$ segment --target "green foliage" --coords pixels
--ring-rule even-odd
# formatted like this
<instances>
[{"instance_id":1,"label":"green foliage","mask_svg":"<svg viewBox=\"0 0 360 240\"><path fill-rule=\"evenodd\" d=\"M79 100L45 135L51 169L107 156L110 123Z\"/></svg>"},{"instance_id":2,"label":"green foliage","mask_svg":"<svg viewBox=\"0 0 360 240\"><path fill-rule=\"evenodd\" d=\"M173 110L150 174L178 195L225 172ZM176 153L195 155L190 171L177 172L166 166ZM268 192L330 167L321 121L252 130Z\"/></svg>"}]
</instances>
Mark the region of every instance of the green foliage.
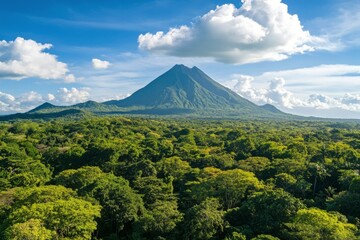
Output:
<instances>
[{"instance_id":1,"label":"green foliage","mask_svg":"<svg viewBox=\"0 0 360 240\"><path fill-rule=\"evenodd\" d=\"M216 197L220 199L220 201L225 209L233 208L239 205L242 200L244 200L247 195L248 194L253 191L259 190L263 188L263 184L257 179L253 173L245 171L239 169L233 170L223 171L219 173L214 177L209 178L205 180L199 184L194 186L192 190L193 194L193 198L199 201L204 200L209 197Z\"/></svg>"},{"instance_id":2,"label":"green foliage","mask_svg":"<svg viewBox=\"0 0 360 240\"><path fill-rule=\"evenodd\" d=\"M271 163L269 159L265 157L249 157L248 159L242 160L238 162L238 167L241 169L259 174L259 173L267 168L270 164Z\"/></svg>"},{"instance_id":3,"label":"green foliage","mask_svg":"<svg viewBox=\"0 0 360 240\"><path fill-rule=\"evenodd\" d=\"M77 120L23 121L0 124L0 239L175 239L242 239L356 239L358 233L357 228L360 216L360 186L359 182L360 154L360 125L354 123L336 124L329 122L289 122L193 120L125 118L121 117L85 117ZM90 101L85 107L101 107Z\"/></svg>"},{"instance_id":4,"label":"green foliage","mask_svg":"<svg viewBox=\"0 0 360 240\"><path fill-rule=\"evenodd\" d=\"M255 234L265 233L267 234L278 235L280 231L283 227L283 223L290 221L295 215L299 209L304 208L304 206L299 199L297 199L290 194L282 190L266 190L262 192L257 192L250 196L241 206L239 210L239 217L240 223L235 221L234 226L249 225L253 229Z\"/></svg>"},{"instance_id":5,"label":"green foliage","mask_svg":"<svg viewBox=\"0 0 360 240\"><path fill-rule=\"evenodd\" d=\"M165 158L163 159L156 164L157 171L164 177L168 177L170 176L174 177L174 179L178 180L182 180L185 174L189 172L191 168L188 162L181 160L181 158L177 156L173 156L175 157Z\"/></svg>"},{"instance_id":6,"label":"green foliage","mask_svg":"<svg viewBox=\"0 0 360 240\"><path fill-rule=\"evenodd\" d=\"M2 199L0 206L0 210L2 222L0 222L0 229L4 229L4 239L30 239L31 233L38 239L64 239L68 238L75 239L91 239L92 233L97 227L95 219L100 217L100 206L84 200L77 198L75 193L71 190L60 186L42 186L44 187L22 188L11 189L5 192L0 192L0 199Z\"/></svg>"},{"instance_id":7,"label":"green foliage","mask_svg":"<svg viewBox=\"0 0 360 240\"><path fill-rule=\"evenodd\" d=\"M142 217L141 217L139 221L140 229L143 235L151 239L161 236L162 237L174 237L176 233L175 229L179 223L183 220L183 214L179 210L176 201L167 200L165 201L157 201L149 207L150 210Z\"/></svg>"},{"instance_id":8,"label":"green foliage","mask_svg":"<svg viewBox=\"0 0 360 240\"><path fill-rule=\"evenodd\" d=\"M63 238L80 239L91 239L91 233L95 230L97 225L93 218L100 217L100 206L95 206L88 202L78 199L73 198L66 200L59 200L51 202L41 203L35 203L28 207L24 206L14 211L8 216L12 226L9 231L11 238L16 237L10 234L13 233L17 234L13 229L20 226L15 224L25 223L35 218L45 225L39 230L45 231L47 228L46 234L51 233L49 231L56 232L56 238L65 239Z\"/></svg>"},{"instance_id":9,"label":"green foliage","mask_svg":"<svg viewBox=\"0 0 360 240\"><path fill-rule=\"evenodd\" d=\"M52 238L56 236L56 233L50 230L46 229L43 225L42 221L38 219L29 219L28 221L20 223L16 223L14 224L6 230L5 235L5 239L14 240L49 240L54 239Z\"/></svg>"},{"instance_id":10,"label":"green foliage","mask_svg":"<svg viewBox=\"0 0 360 240\"><path fill-rule=\"evenodd\" d=\"M208 198L199 204L194 206L187 211L185 217L184 235L184 239L199 240L212 239L215 235L223 232L225 225L224 217L224 213L221 209L221 205L220 205L218 200L214 198Z\"/></svg>"},{"instance_id":11,"label":"green foliage","mask_svg":"<svg viewBox=\"0 0 360 240\"><path fill-rule=\"evenodd\" d=\"M360 193L360 177L356 177L354 178L353 178L349 187L349 191L353 193Z\"/></svg>"},{"instance_id":12,"label":"green foliage","mask_svg":"<svg viewBox=\"0 0 360 240\"><path fill-rule=\"evenodd\" d=\"M243 137L239 138L234 141L230 142L228 147L228 151L233 152L236 154L236 158L239 159L244 159L251 156L251 153L255 150L255 146L252 139L251 139L247 137Z\"/></svg>"},{"instance_id":13,"label":"green foliage","mask_svg":"<svg viewBox=\"0 0 360 240\"><path fill-rule=\"evenodd\" d=\"M94 183L95 182L100 178L104 176L104 174L99 167L95 167L86 166L76 170L74 169L66 170L55 176L53 181L57 184L60 185L82 192L82 189L86 189L89 185Z\"/></svg>"},{"instance_id":14,"label":"green foliage","mask_svg":"<svg viewBox=\"0 0 360 240\"><path fill-rule=\"evenodd\" d=\"M173 191L172 182L165 183L163 180L155 177L142 177L144 178L140 178L136 179L133 183L134 187L133 185L134 190L136 190L142 195L144 200L145 206L149 206L153 204L158 200L167 200L175 198L173 195Z\"/></svg>"},{"instance_id":15,"label":"green foliage","mask_svg":"<svg viewBox=\"0 0 360 240\"><path fill-rule=\"evenodd\" d=\"M349 217L355 217L360 218L360 193L358 192L356 193L348 191L344 191L337 194L332 198L327 201L327 209L333 211L337 211Z\"/></svg>"},{"instance_id":16,"label":"green foliage","mask_svg":"<svg viewBox=\"0 0 360 240\"><path fill-rule=\"evenodd\" d=\"M99 224L100 231L103 233L111 232L120 233L124 228L126 224L131 224L139 219L139 215L144 211L143 206L143 202L140 196L134 192L127 181L121 177L117 177L110 174L107 174L98 179L91 187L89 192L90 196L98 200L102 207L101 218Z\"/></svg>"},{"instance_id":17,"label":"green foliage","mask_svg":"<svg viewBox=\"0 0 360 240\"><path fill-rule=\"evenodd\" d=\"M309 209L302 209L298 211L295 217L291 223L286 225L290 228L288 233L290 239L294 239L331 240L347 240L356 239L355 232L356 234L357 229L355 225L347 223L347 218L339 214L326 212L326 211L314 208Z\"/></svg>"},{"instance_id":18,"label":"green foliage","mask_svg":"<svg viewBox=\"0 0 360 240\"><path fill-rule=\"evenodd\" d=\"M260 234L262 235L258 235L257 237L250 239L253 240L281 240L278 238L270 235Z\"/></svg>"}]
</instances>

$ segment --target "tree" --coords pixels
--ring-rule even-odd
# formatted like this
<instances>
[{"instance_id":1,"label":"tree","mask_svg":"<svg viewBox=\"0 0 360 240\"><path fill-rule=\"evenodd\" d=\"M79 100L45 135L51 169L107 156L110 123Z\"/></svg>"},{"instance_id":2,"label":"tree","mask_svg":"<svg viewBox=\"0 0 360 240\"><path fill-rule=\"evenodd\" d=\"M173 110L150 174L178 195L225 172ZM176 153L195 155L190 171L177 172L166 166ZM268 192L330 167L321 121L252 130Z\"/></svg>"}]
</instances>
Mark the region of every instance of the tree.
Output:
<instances>
[{"instance_id":1,"label":"tree","mask_svg":"<svg viewBox=\"0 0 360 240\"><path fill-rule=\"evenodd\" d=\"M27 157L23 159L19 159L11 157L6 157L8 158L0 159L0 169L2 168L4 172L5 178L11 187L34 186L39 186L44 184L49 181L51 177L51 173L50 169L43 164L38 160L34 160Z\"/></svg>"},{"instance_id":2,"label":"tree","mask_svg":"<svg viewBox=\"0 0 360 240\"><path fill-rule=\"evenodd\" d=\"M165 158L160 161L156 163L156 166L157 170L161 176L166 177L172 176L176 180L181 180L184 176L191 168L188 162L181 160L181 158L177 156L173 156L175 157Z\"/></svg>"},{"instance_id":3,"label":"tree","mask_svg":"<svg viewBox=\"0 0 360 240\"><path fill-rule=\"evenodd\" d=\"M55 178L55 182L78 190L79 194L85 197L89 196L98 200L102 207L98 230L100 236L106 236L110 233L120 234L120 232L124 230L125 224L130 226L144 213L144 207L142 199L129 185L128 181L121 177L117 177L110 173L104 173L97 167L84 167L77 170L67 170L62 172Z\"/></svg>"},{"instance_id":4,"label":"tree","mask_svg":"<svg viewBox=\"0 0 360 240\"><path fill-rule=\"evenodd\" d=\"M242 160L238 162L238 167L241 169L252 172L256 173L256 174L262 171L267 167L270 165L270 161L268 158L264 157L249 157L248 159Z\"/></svg>"},{"instance_id":5,"label":"tree","mask_svg":"<svg viewBox=\"0 0 360 240\"><path fill-rule=\"evenodd\" d=\"M270 235L260 234L262 235L258 235L257 237L250 239L253 240L281 240L278 238Z\"/></svg>"},{"instance_id":6,"label":"tree","mask_svg":"<svg viewBox=\"0 0 360 240\"><path fill-rule=\"evenodd\" d=\"M223 232L225 225L224 218L223 220L224 213L221 209L221 205L220 205L218 200L214 198L208 198L198 205L196 205L189 209L186 213L184 223L185 223L184 230L184 239L195 240L202 240L211 239L217 234Z\"/></svg>"},{"instance_id":7,"label":"tree","mask_svg":"<svg viewBox=\"0 0 360 240\"><path fill-rule=\"evenodd\" d=\"M115 233L119 235L126 225L130 228L133 223L138 220L141 215L143 214L144 210L143 202L140 195L136 194L129 185L128 181L121 177L117 177L111 174L107 174L88 187L90 188L89 195L98 200L102 207L101 214L101 218L99 221L99 231L101 235L105 236L111 233ZM127 231L131 229L125 229Z\"/></svg>"},{"instance_id":8,"label":"tree","mask_svg":"<svg viewBox=\"0 0 360 240\"><path fill-rule=\"evenodd\" d=\"M352 224L347 223L346 217L337 213L329 213L323 210L318 209L314 208L308 209L302 209L298 211L295 217L292 222L287 224L288 228L288 239L321 240L349 240L356 239L355 234L357 230L356 226Z\"/></svg>"},{"instance_id":9,"label":"tree","mask_svg":"<svg viewBox=\"0 0 360 240\"><path fill-rule=\"evenodd\" d=\"M318 180L322 180L326 178L330 174L327 171L326 167L322 164L321 163L319 164L311 164L309 169L312 173L314 177L313 189L313 193L314 197L317 189L318 181Z\"/></svg>"},{"instance_id":10,"label":"tree","mask_svg":"<svg viewBox=\"0 0 360 240\"><path fill-rule=\"evenodd\" d=\"M54 239L52 238L56 236L56 232L54 232L50 230L45 228L43 222L38 219L30 219L27 221L22 223L18 223L14 224L6 230L5 235L5 239L8 240L49 240Z\"/></svg>"},{"instance_id":11,"label":"tree","mask_svg":"<svg viewBox=\"0 0 360 240\"><path fill-rule=\"evenodd\" d=\"M142 235L147 237L149 239L153 239L160 236L168 239L171 235L174 236L175 234L174 230L177 226L183 219L183 215L178 209L176 201L172 200L167 200L163 201L159 200L149 206L149 211L145 214L139 220L139 224L141 229Z\"/></svg>"},{"instance_id":12,"label":"tree","mask_svg":"<svg viewBox=\"0 0 360 240\"><path fill-rule=\"evenodd\" d=\"M214 177L207 179L199 184L200 185L196 185L192 188L193 196L194 198L201 201L206 199L208 197L218 197L224 208L224 209L228 209L236 207L251 191L258 190L263 188L263 184L257 179L253 173L245 171L238 169L233 170L223 171Z\"/></svg>"},{"instance_id":13,"label":"tree","mask_svg":"<svg viewBox=\"0 0 360 240\"><path fill-rule=\"evenodd\" d=\"M98 180L99 179L105 176L105 172L104 174L99 167L96 167L86 166L76 170L74 169L65 170L58 174L53 180L56 184L61 185L74 190L78 190L80 194L81 194L83 190L86 191L88 186L92 184Z\"/></svg>"},{"instance_id":14,"label":"tree","mask_svg":"<svg viewBox=\"0 0 360 240\"><path fill-rule=\"evenodd\" d=\"M360 171L351 169L352 170L340 170L338 171L340 175L338 181L340 185L342 190L348 190L353 179L359 176L359 172Z\"/></svg>"},{"instance_id":15,"label":"tree","mask_svg":"<svg viewBox=\"0 0 360 240\"><path fill-rule=\"evenodd\" d=\"M234 152L236 155L236 159L238 160L247 158L251 156L253 150L254 151L255 150L255 146L253 141L251 138L247 137L241 137L230 143L227 149L230 152Z\"/></svg>"},{"instance_id":16,"label":"tree","mask_svg":"<svg viewBox=\"0 0 360 240\"><path fill-rule=\"evenodd\" d=\"M146 207L147 207L153 204L158 200L165 200L174 199L175 197L173 194L172 182L166 183L161 179L160 178L152 177L142 177L144 178L140 178L136 179L133 183L133 186L134 190L135 190L143 196L144 202Z\"/></svg>"},{"instance_id":17,"label":"tree","mask_svg":"<svg viewBox=\"0 0 360 240\"><path fill-rule=\"evenodd\" d=\"M259 147L255 150L258 150L256 151L259 157L260 156L266 157L272 160L272 159L279 158L283 158L284 151L286 148L285 146L280 143L272 141L268 141L270 142L265 142L261 143Z\"/></svg>"},{"instance_id":18,"label":"tree","mask_svg":"<svg viewBox=\"0 0 360 240\"><path fill-rule=\"evenodd\" d=\"M34 236L39 235L39 238L51 235L51 239L65 238L78 239L91 239L92 232L96 229L97 225L95 219L100 217L100 206L87 201L77 198L76 193L61 186L44 186L40 187L11 189L5 192L0 193L0 199L3 199L0 205L0 229L4 229L4 238L10 239L14 239L18 238L22 239L27 237L30 231L34 231Z\"/></svg>"},{"instance_id":19,"label":"tree","mask_svg":"<svg viewBox=\"0 0 360 240\"><path fill-rule=\"evenodd\" d=\"M329 209L338 211L349 216L360 218L360 177L358 176L353 178L350 184L349 189L348 191L341 192L328 202L328 207Z\"/></svg>"},{"instance_id":20,"label":"tree","mask_svg":"<svg viewBox=\"0 0 360 240\"><path fill-rule=\"evenodd\" d=\"M274 182L276 186L290 192L292 191L297 181L292 175L285 173L282 173L275 175Z\"/></svg>"},{"instance_id":21,"label":"tree","mask_svg":"<svg viewBox=\"0 0 360 240\"><path fill-rule=\"evenodd\" d=\"M10 214L9 219L12 225L7 232L12 237L11 233L18 234L14 232L14 228L18 228L25 225L24 223L31 220L32 219L37 219L43 224L45 228L40 228L41 231L45 231L46 235L52 232L56 233L55 238L65 239L63 238L80 239L91 239L92 232L95 231L97 226L95 218L100 217L100 206L91 204L92 203L79 199L72 198L67 200L58 200L53 202L39 203L35 203L28 207L24 206L16 210ZM15 225L21 223L23 223L22 225Z\"/></svg>"},{"instance_id":22,"label":"tree","mask_svg":"<svg viewBox=\"0 0 360 240\"><path fill-rule=\"evenodd\" d=\"M252 229L254 233L259 234L263 233L275 235L275 236L279 233L283 226L283 224L289 221L294 217L298 210L304 207L300 200L294 197L288 193L283 190L279 189L280 190L266 190L262 192L257 192L250 196L241 206L239 210L239 217L240 223L237 223L236 226L245 225L249 225Z\"/></svg>"}]
</instances>

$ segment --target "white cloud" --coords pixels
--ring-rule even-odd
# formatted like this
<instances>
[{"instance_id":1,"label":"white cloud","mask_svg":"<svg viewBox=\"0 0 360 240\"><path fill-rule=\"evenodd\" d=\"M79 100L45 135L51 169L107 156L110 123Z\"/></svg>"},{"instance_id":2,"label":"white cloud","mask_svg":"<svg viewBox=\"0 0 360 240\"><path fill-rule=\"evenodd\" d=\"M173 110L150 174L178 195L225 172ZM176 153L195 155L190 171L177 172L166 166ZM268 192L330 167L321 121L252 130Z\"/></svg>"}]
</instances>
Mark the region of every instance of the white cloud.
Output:
<instances>
[{"instance_id":1,"label":"white cloud","mask_svg":"<svg viewBox=\"0 0 360 240\"><path fill-rule=\"evenodd\" d=\"M46 101L54 101L56 99L55 95L49 93L48 95L47 93L47 96L45 98Z\"/></svg>"},{"instance_id":2,"label":"white cloud","mask_svg":"<svg viewBox=\"0 0 360 240\"><path fill-rule=\"evenodd\" d=\"M240 8L236 8L233 4L224 4L198 18L196 22L190 26L182 26L178 28L172 28L166 33L160 31L154 34L148 33L138 36L139 48L145 50L152 52L175 56L186 57L209 57L221 62L239 64L260 62L263 61L277 61L285 59L294 54L303 53L314 50L318 47L325 48L326 40L321 38L312 36L309 32L304 30L297 15L293 15L289 14L287 5L278 0L242 0L243 4Z\"/></svg>"},{"instance_id":3,"label":"white cloud","mask_svg":"<svg viewBox=\"0 0 360 240\"><path fill-rule=\"evenodd\" d=\"M40 94L36 92L32 91L31 92L25 93L17 97L14 96L10 94L0 92L0 112L21 112L29 110L35 107L44 102L44 100Z\"/></svg>"},{"instance_id":4,"label":"white cloud","mask_svg":"<svg viewBox=\"0 0 360 240\"><path fill-rule=\"evenodd\" d=\"M0 79L19 80L26 78L35 77L45 79L64 79L71 78L75 79L74 75L68 75L68 71L67 64L58 61L56 56L45 52L53 46L50 44L44 44L38 43L32 40L28 40L18 37L13 41L0 41Z\"/></svg>"},{"instance_id":5,"label":"white cloud","mask_svg":"<svg viewBox=\"0 0 360 240\"><path fill-rule=\"evenodd\" d=\"M42 96L38 93L33 91L26 93L21 96L18 100L21 102L42 102L43 100Z\"/></svg>"},{"instance_id":6,"label":"white cloud","mask_svg":"<svg viewBox=\"0 0 360 240\"><path fill-rule=\"evenodd\" d=\"M252 81L254 81L254 77L250 76L242 75L235 74L234 77L236 79L232 80L236 82L236 83L234 87L232 89L239 94L244 97L254 102L261 104L268 103L269 99L266 97L267 91L267 90L261 88L257 89L252 86Z\"/></svg>"},{"instance_id":7,"label":"white cloud","mask_svg":"<svg viewBox=\"0 0 360 240\"><path fill-rule=\"evenodd\" d=\"M260 87L254 87L253 84L256 80L263 78L265 76L274 76L274 74L266 74L266 73L258 77L246 76L237 74L233 75L233 80L228 83L228 86L240 95L260 105L268 103L276 106L284 110L306 108L315 110L313 115L316 115L316 110L338 109L359 112L360 110L360 94L352 93L347 93L342 96L339 95L331 96L319 93L302 96L303 97L297 96L291 91L287 90L285 79L280 77L276 77L268 81L268 86L264 88ZM340 73L345 74L346 70L338 68L332 72L335 75ZM293 70L294 74L300 74L299 78L301 78L301 72L308 73L308 70ZM321 76L320 71L315 71L315 75ZM330 72L328 77L332 77L331 72ZM350 67L347 69L355 69Z\"/></svg>"},{"instance_id":8,"label":"white cloud","mask_svg":"<svg viewBox=\"0 0 360 240\"><path fill-rule=\"evenodd\" d=\"M347 93L343 96L337 97L331 97L321 94L315 94L310 96L308 100L308 106L317 108L318 109L323 109L338 108L351 111L360 111L360 94L356 95Z\"/></svg>"},{"instance_id":9,"label":"white cloud","mask_svg":"<svg viewBox=\"0 0 360 240\"><path fill-rule=\"evenodd\" d=\"M111 66L110 62L101 60L99 59L94 58L93 60L92 58L92 65L94 69L105 69L109 68L110 64Z\"/></svg>"},{"instance_id":10,"label":"white cloud","mask_svg":"<svg viewBox=\"0 0 360 240\"><path fill-rule=\"evenodd\" d=\"M4 103L2 104L7 104L13 101L15 101L15 97L11 95L6 93L0 92L0 102Z\"/></svg>"},{"instance_id":11,"label":"white cloud","mask_svg":"<svg viewBox=\"0 0 360 240\"><path fill-rule=\"evenodd\" d=\"M89 100L90 96L90 88L73 88L69 89L65 88L61 88L54 94L50 93L43 95L39 93L32 91L28 92L16 97L10 94L6 93L0 92L0 113L4 113L25 112L30 110L36 107L45 102L50 102L56 105L70 105L82 102Z\"/></svg>"},{"instance_id":12,"label":"white cloud","mask_svg":"<svg viewBox=\"0 0 360 240\"><path fill-rule=\"evenodd\" d=\"M69 74L65 76L64 81L67 83L72 83L76 81L76 79L74 75L73 74Z\"/></svg>"},{"instance_id":13,"label":"white cloud","mask_svg":"<svg viewBox=\"0 0 360 240\"><path fill-rule=\"evenodd\" d=\"M234 78L233 82L238 82L231 88L240 95L258 104L265 104L267 103L282 107L288 108L292 108L295 106L303 106L307 104L305 102L295 97L294 94L289 91L285 88L285 80L282 78L276 78L271 80L267 88L254 88L252 85L252 81L254 81L254 77L250 76L238 75L234 75L235 80Z\"/></svg>"},{"instance_id":14,"label":"white cloud","mask_svg":"<svg viewBox=\"0 0 360 240\"><path fill-rule=\"evenodd\" d=\"M89 99L90 95L90 89L88 88L79 88L81 89L73 88L69 89L65 88L60 88L56 96L56 101L61 104L67 104L65 105L72 104L88 101L87 100Z\"/></svg>"}]
</instances>

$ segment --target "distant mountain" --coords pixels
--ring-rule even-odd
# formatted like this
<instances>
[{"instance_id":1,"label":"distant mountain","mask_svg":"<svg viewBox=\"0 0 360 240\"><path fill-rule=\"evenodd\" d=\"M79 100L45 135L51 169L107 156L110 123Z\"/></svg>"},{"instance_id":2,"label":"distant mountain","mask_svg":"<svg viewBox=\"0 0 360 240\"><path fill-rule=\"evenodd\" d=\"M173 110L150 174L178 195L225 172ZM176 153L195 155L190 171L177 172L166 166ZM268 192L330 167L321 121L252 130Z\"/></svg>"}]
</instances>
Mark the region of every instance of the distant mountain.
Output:
<instances>
[{"instance_id":1,"label":"distant mountain","mask_svg":"<svg viewBox=\"0 0 360 240\"><path fill-rule=\"evenodd\" d=\"M239 104L243 104L251 108L254 104L251 103L230 90L224 87L212 79L196 67L190 68L183 65L175 65L175 66L143 88L137 91L129 97L122 100L105 102L104 104L110 105L114 105L122 107L131 107L136 106L156 108L179 108L194 109L234 107Z\"/></svg>"},{"instance_id":2,"label":"distant mountain","mask_svg":"<svg viewBox=\"0 0 360 240\"><path fill-rule=\"evenodd\" d=\"M286 114L269 104L263 106L259 106L245 99L212 79L197 67L190 68L183 65L176 65L143 88L137 91L127 98L122 100L114 100L101 103L90 101L70 106L56 106L49 103L45 103L26 113L19 115L11 115L15 117L28 118L41 118L41 114L46 114L51 116L51 114L63 112L67 114L66 110L74 110L96 114L106 115L113 114L162 115L184 115L219 118L227 117L247 119L256 118L266 119L295 118L295 115Z\"/></svg>"},{"instance_id":3,"label":"distant mountain","mask_svg":"<svg viewBox=\"0 0 360 240\"><path fill-rule=\"evenodd\" d=\"M74 119L92 115L91 114L90 112L89 112L76 109L68 109L64 110L56 111L50 112L52 111L36 112L18 113L10 115L0 116L0 121L8 121L24 119L30 120L33 119L42 119L47 120L45 119L64 118L70 118Z\"/></svg>"},{"instance_id":4,"label":"distant mountain","mask_svg":"<svg viewBox=\"0 0 360 240\"><path fill-rule=\"evenodd\" d=\"M168 109L174 112L186 109L193 112L216 114L216 112L222 115L227 115L228 112L231 115L247 115L252 116L254 115L266 117L275 113L264 108L262 108L247 100L212 79L197 67L189 68L183 65L175 65L174 67L148 84L148 85L132 94L130 97L122 100L115 100L102 103L108 105L113 105L124 108L140 108L156 111ZM285 113L277 112L282 115Z\"/></svg>"},{"instance_id":5,"label":"distant mountain","mask_svg":"<svg viewBox=\"0 0 360 240\"><path fill-rule=\"evenodd\" d=\"M29 111L28 113L33 113L37 112L39 113L44 111L47 112L53 110L57 108L60 108L50 103L46 102L44 103L37 107Z\"/></svg>"}]
</instances>

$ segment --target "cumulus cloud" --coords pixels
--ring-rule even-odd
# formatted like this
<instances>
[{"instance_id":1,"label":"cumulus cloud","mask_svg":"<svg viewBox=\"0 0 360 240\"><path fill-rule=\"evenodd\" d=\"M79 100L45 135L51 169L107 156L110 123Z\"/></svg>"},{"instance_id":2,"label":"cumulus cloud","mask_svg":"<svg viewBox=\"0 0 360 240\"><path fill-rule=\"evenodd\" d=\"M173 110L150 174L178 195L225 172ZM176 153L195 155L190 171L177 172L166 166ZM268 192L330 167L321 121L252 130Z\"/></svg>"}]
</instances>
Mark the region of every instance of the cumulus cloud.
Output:
<instances>
[{"instance_id":1,"label":"cumulus cloud","mask_svg":"<svg viewBox=\"0 0 360 240\"><path fill-rule=\"evenodd\" d=\"M309 99L308 100L308 106L317 108L318 109L323 109L338 108L351 111L360 111L360 95L358 94L351 94L347 93L343 96L339 97L331 97L321 94L316 94L310 95Z\"/></svg>"},{"instance_id":2,"label":"cumulus cloud","mask_svg":"<svg viewBox=\"0 0 360 240\"><path fill-rule=\"evenodd\" d=\"M3 102L1 103L6 104L10 102L15 101L15 97L11 95L6 93L0 92L0 102Z\"/></svg>"},{"instance_id":3,"label":"cumulus cloud","mask_svg":"<svg viewBox=\"0 0 360 240\"><path fill-rule=\"evenodd\" d=\"M49 94L46 95L45 100L48 101L54 101L56 99L55 95L49 93Z\"/></svg>"},{"instance_id":4,"label":"cumulus cloud","mask_svg":"<svg viewBox=\"0 0 360 240\"><path fill-rule=\"evenodd\" d=\"M25 93L17 97L7 93L0 92L0 112L21 112L29 110L35 107L44 102L44 99L39 93L32 91L31 92Z\"/></svg>"},{"instance_id":5,"label":"cumulus cloud","mask_svg":"<svg viewBox=\"0 0 360 240\"><path fill-rule=\"evenodd\" d=\"M50 44L44 44L18 37L13 41L0 41L0 79L19 80L26 78L35 77L45 79L63 79L66 81L75 81L75 77L67 72L69 72L67 64L58 61L56 56L45 52L53 46Z\"/></svg>"},{"instance_id":6,"label":"cumulus cloud","mask_svg":"<svg viewBox=\"0 0 360 240\"><path fill-rule=\"evenodd\" d=\"M0 111L8 111L8 109L12 108L12 106L16 99L15 98L15 97L10 94L6 93L0 92Z\"/></svg>"},{"instance_id":7,"label":"cumulus cloud","mask_svg":"<svg viewBox=\"0 0 360 240\"><path fill-rule=\"evenodd\" d=\"M95 58L93 59L92 60L92 65L94 69L106 69L111 65L110 62L101 60L96 58Z\"/></svg>"},{"instance_id":8,"label":"cumulus cloud","mask_svg":"<svg viewBox=\"0 0 360 240\"><path fill-rule=\"evenodd\" d=\"M239 8L232 4L226 4L219 6L215 9L200 17L190 26L184 26L170 29L167 33L160 31L154 34L150 33L142 34L138 37L139 48L147 51L174 56L187 57L209 57L221 62L237 64L252 63L264 61L277 61L285 59L294 54L299 54L315 50L320 46L324 47L326 40L319 37L312 36L309 32L304 30L297 15L293 15L289 14L287 5L278 0L242 0L243 5Z\"/></svg>"},{"instance_id":9,"label":"cumulus cloud","mask_svg":"<svg viewBox=\"0 0 360 240\"><path fill-rule=\"evenodd\" d=\"M266 88L255 88L252 83L256 79L252 76L238 75L237 74L233 76L232 82L235 83L231 88L241 96L261 105L267 103L272 104L283 109L303 108L322 109L341 109L351 111L360 111L360 94L347 93L342 96L330 96L323 94L312 94L304 98L299 97L287 89L285 80L282 78L275 78L271 80Z\"/></svg>"},{"instance_id":10,"label":"cumulus cloud","mask_svg":"<svg viewBox=\"0 0 360 240\"><path fill-rule=\"evenodd\" d=\"M268 103L287 108L292 108L295 106L303 106L307 104L294 96L294 94L289 91L285 88L285 80L282 78L276 78L271 80L267 88L254 88L252 85L252 81L254 81L254 77L250 76L238 75L234 75L235 80L237 82L232 89L240 95L258 104L264 104Z\"/></svg>"},{"instance_id":11,"label":"cumulus cloud","mask_svg":"<svg viewBox=\"0 0 360 240\"><path fill-rule=\"evenodd\" d=\"M57 101L63 104L73 104L83 102L88 100L90 96L90 89L88 88L79 88L81 89L73 88L69 89L65 88L61 88L58 92L56 97Z\"/></svg>"},{"instance_id":12,"label":"cumulus cloud","mask_svg":"<svg viewBox=\"0 0 360 240\"><path fill-rule=\"evenodd\" d=\"M6 93L0 92L0 112L4 113L23 112L28 111L36 107L45 102L50 102L57 105L70 105L82 102L89 100L90 96L90 88L70 88L72 89L65 88L61 88L54 94L50 93L43 95L34 91L28 92L16 97L10 94Z\"/></svg>"}]
</instances>

